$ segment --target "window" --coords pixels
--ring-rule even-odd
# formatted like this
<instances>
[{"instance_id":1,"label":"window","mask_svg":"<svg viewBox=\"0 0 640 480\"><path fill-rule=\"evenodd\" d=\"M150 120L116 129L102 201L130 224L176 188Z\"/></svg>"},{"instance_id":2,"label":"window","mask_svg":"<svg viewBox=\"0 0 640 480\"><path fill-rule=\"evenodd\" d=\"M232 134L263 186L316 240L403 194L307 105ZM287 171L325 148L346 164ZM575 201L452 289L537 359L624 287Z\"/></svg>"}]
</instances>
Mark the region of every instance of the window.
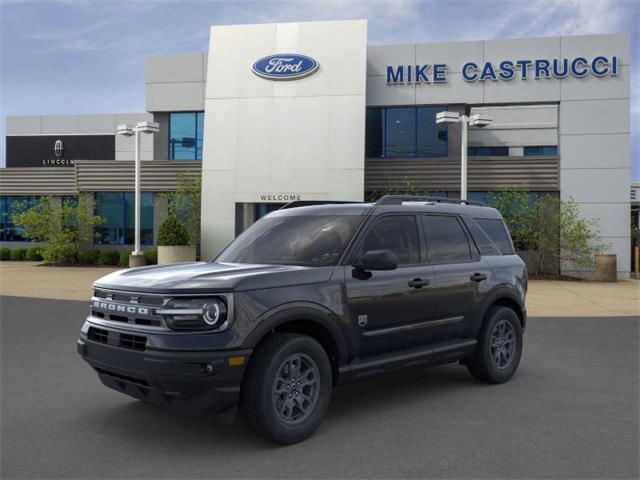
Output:
<instances>
[{"instance_id":1,"label":"window","mask_svg":"<svg viewBox=\"0 0 640 480\"><path fill-rule=\"evenodd\" d=\"M470 261L471 257L470 246L466 235L460 223L455 216L444 216L426 215L421 217L427 236L427 243L429 254L429 259L431 263L448 263Z\"/></svg>"},{"instance_id":2,"label":"window","mask_svg":"<svg viewBox=\"0 0 640 480\"><path fill-rule=\"evenodd\" d=\"M203 136L204 112L175 112L169 114L169 160L198 160L202 159Z\"/></svg>"},{"instance_id":3,"label":"window","mask_svg":"<svg viewBox=\"0 0 640 480\"><path fill-rule=\"evenodd\" d=\"M494 146L490 147L482 146L478 146L474 147L468 147L468 156L509 156L509 147L503 146Z\"/></svg>"},{"instance_id":4,"label":"window","mask_svg":"<svg viewBox=\"0 0 640 480\"><path fill-rule=\"evenodd\" d=\"M260 219L239 236L215 261L221 262L257 264L297 265L310 267L333 266L337 264L347 244L362 220L362 216L334 215L277 215Z\"/></svg>"},{"instance_id":5,"label":"window","mask_svg":"<svg viewBox=\"0 0 640 480\"><path fill-rule=\"evenodd\" d=\"M502 220L496 219L475 219L478 224L484 231L498 248L502 254L512 254L514 251L509 234Z\"/></svg>"},{"instance_id":6,"label":"window","mask_svg":"<svg viewBox=\"0 0 640 480\"><path fill-rule=\"evenodd\" d=\"M366 253L367 251L384 249L389 250L397 256L399 265L406 265L419 263L420 255L419 253L420 249L416 221L414 216L394 216L386 216L377 221L367 232L362 245L361 253Z\"/></svg>"},{"instance_id":7,"label":"window","mask_svg":"<svg viewBox=\"0 0 640 480\"><path fill-rule=\"evenodd\" d=\"M498 247L494 243L474 219L467 217L464 220L479 250L482 255L501 255L502 253Z\"/></svg>"},{"instance_id":8,"label":"window","mask_svg":"<svg viewBox=\"0 0 640 480\"><path fill-rule=\"evenodd\" d=\"M523 148L524 152L524 156L558 156L558 150L557 146L526 146Z\"/></svg>"},{"instance_id":9,"label":"window","mask_svg":"<svg viewBox=\"0 0 640 480\"><path fill-rule=\"evenodd\" d=\"M96 192L95 197L95 214L103 218L106 222L94 229L100 236L95 242L99 244L114 245L133 244L135 235L135 214L134 210L135 200L134 192ZM141 192L141 245L153 245L154 194L150 192Z\"/></svg>"},{"instance_id":10,"label":"window","mask_svg":"<svg viewBox=\"0 0 640 480\"><path fill-rule=\"evenodd\" d=\"M13 224L11 217L13 214L36 205L38 201L38 197L30 196L4 196L0 198L0 241L11 241L20 242L31 241L24 236L24 229L20 226Z\"/></svg>"},{"instance_id":11,"label":"window","mask_svg":"<svg viewBox=\"0 0 640 480\"><path fill-rule=\"evenodd\" d=\"M437 158L436 157L448 157L448 149L447 128L446 124L435 124L436 113L447 109L443 106L435 107L373 107L367 109L366 122L366 157L371 158L417 157Z\"/></svg>"}]
</instances>

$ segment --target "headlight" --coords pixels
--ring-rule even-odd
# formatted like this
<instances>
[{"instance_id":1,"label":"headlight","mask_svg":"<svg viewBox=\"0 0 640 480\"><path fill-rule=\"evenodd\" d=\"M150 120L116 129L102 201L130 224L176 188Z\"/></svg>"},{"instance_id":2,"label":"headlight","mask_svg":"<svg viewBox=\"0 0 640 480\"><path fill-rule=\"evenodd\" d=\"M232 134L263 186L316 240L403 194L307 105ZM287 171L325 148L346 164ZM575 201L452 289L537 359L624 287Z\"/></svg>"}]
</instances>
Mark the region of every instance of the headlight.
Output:
<instances>
[{"instance_id":1,"label":"headlight","mask_svg":"<svg viewBox=\"0 0 640 480\"><path fill-rule=\"evenodd\" d=\"M223 326L227 319L227 307L224 301L218 298L205 298L201 299L173 299L166 304L162 309L159 309L155 312L162 315L170 328L177 330L212 330L217 329Z\"/></svg>"}]
</instances>

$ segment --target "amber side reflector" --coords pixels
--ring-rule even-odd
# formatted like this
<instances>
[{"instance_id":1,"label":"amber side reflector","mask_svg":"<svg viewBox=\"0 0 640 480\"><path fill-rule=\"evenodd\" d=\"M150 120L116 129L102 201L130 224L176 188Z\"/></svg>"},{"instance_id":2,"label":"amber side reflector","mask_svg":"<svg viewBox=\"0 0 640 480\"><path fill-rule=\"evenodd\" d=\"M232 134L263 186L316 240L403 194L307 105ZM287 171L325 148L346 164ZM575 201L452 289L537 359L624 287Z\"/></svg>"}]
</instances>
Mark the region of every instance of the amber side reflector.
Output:
<instances>
[{"instance_id":1,"label":"amber side reflector","mask_svg":"<svg viewBox=\"0 0 640 480\"><path fill-rule=\"evenodd\" d=\"M245 362L245 357L243 356L237 356L233 357L229 357L228 360L228 365L231 366L240 366L244 364Z\"/></svg>"}]
</instances>

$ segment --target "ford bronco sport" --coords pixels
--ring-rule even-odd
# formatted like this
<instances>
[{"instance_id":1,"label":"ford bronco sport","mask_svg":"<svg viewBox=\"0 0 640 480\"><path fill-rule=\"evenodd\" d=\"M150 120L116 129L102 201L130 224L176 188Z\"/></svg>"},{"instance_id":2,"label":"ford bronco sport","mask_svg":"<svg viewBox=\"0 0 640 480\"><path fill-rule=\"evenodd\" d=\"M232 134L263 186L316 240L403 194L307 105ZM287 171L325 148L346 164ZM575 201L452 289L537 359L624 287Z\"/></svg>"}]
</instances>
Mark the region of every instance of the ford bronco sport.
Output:
<instances>
[{"instance_id":1,"label":"ford bronco sport","mask_svg":"<svg viewBox=\"0 0 640 480\"><path fill-rule=\"evenodd\" d=\"M331 204L299 207L290 204L258 220L212 261L143 267L118 271L96 281L89 313L77 341L78 353L91 365L104 385L147 402L217 413L232 419L238 405L249 426L266 438L286 445L301 441L314 433L327 409L333 386L390 371L460 362L475 378L488 383L504 383L514 375L520 361L526 320L525 299L528 272L515 250L499 211L467 201L394 195L384 197L376 203Z\"/></svg>"}]
</instances>

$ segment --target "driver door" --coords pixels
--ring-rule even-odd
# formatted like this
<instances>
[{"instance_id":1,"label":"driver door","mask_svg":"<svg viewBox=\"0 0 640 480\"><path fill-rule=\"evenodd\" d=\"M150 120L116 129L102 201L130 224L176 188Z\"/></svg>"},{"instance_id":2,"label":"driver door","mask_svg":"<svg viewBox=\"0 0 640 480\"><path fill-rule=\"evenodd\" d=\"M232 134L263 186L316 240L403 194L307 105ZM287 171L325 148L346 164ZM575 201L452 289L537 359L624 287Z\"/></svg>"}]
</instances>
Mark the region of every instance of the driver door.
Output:
<instances>
[{"instance_id":1,"label":"driver door","mask_svg":"<svg viewBox=\"0 0 640 480\"><path fill-rule=\"evenodd\" d=\"M395 270L385 271L362 271L349 266L345 266L346 301L351 320L353 338L358 340L357 356L367 356L426 343L424 329L420 329L434 316L434 302L428 284L434 282L433 268L422 263L423 249L420 241L419 226L415 215L409 214L396 215L392 214L382 216L374 220L362 237L358 245L355 258L359 258L367 251L384 249L393 252L398 258L398 266Z\"/></svg>"}]
</instances>

